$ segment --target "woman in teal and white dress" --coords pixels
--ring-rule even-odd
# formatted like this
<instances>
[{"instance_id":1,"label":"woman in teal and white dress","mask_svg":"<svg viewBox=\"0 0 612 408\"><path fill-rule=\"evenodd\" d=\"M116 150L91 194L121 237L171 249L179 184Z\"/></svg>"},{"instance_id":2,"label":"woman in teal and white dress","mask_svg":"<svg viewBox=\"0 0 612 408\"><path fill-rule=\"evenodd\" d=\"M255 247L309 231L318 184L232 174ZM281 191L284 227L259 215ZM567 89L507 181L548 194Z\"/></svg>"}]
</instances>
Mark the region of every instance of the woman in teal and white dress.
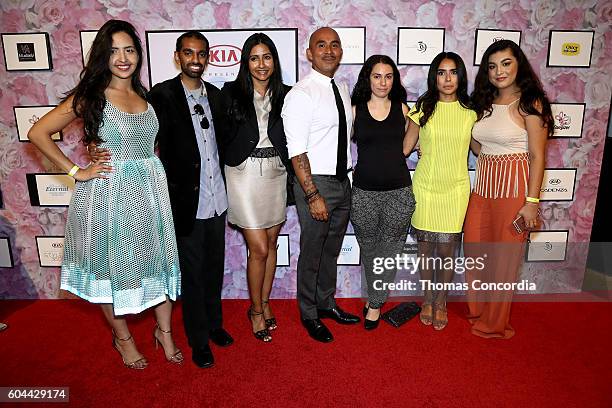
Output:
<instances>
[{"instance_id":1,"label":"woman in teal and white dress","mask_svg":"<svg viewBox=\"0 0 612 408\"><path fill-rule=\"evenodd\" d=\"M92 45L88 62L81 75L81 80L62 103L38 121L29 132L29 138L48 159L75 179L76 183L67 217L64 257L61 270L61 287L91 302L102 304L102 310L112 329L114 346L128 368L144 369L148 363L145 357L139 352L123 315L138 313L150 307L155 307L156 324L153 333L155 343L162 345L167 361L181 364L183 357L171 335L171 303L180 293L180 272L166 178L162 164L154 154L154 142L159 125L154 110L145 100L146 91L139 78L142 61L142 48L137 34L132 24L118 20L110 20L101 27ZM83 143L95 142L112 153L113 163L92 163L86 168L80 168L61 152L50 136L64 127L76 118L82 118L84 125Z\"/></svg>"}]
</instances>

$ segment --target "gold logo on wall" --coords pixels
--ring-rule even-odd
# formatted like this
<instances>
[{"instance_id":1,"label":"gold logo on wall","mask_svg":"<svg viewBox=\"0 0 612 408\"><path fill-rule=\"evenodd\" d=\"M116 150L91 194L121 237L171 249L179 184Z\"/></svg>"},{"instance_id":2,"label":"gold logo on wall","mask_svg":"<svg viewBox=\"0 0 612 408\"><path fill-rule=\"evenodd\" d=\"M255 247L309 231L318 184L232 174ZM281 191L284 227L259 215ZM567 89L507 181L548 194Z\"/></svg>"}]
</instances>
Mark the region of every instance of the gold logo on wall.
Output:
<instances>
[{"instance_id":1,"label":"gold logo on wall","mask_svg":"<svg viewBox=\"0 0 612 408\"><path fill-rule=\"evenodd\" d=\"M580 54L580 44L576 43L564 43L563 42L561 51L563 55L568 56L576 56Z\"/></svg>"}]
</instances>

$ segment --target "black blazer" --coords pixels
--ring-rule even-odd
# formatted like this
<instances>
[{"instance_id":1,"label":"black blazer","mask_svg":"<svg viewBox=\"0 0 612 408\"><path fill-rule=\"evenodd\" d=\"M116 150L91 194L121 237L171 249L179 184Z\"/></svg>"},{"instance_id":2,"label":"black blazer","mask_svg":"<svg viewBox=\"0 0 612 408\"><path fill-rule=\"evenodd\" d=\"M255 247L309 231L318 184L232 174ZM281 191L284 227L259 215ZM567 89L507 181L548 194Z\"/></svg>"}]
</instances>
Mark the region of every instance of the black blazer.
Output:
<instances>
[{"instance_id":1,"label":"black blazer","mask_svg":"<svg viewBox=\"0 0 612 408\"><path fill-rule=\"evenodd\" d=\"M223 133L223 140L218 141L223 145L224 155L224 163L233 167L242 163L251 153L256 147L259 141L259 130L254 106L252 102L247 104L248 109L247 114L247 120L242 123L237 123L234 118L230 117L229 112L233 100L239 98L238 83L236 81L225 83L221 91L221 101L224 115L223 124L224 128ZM289 162L286 137L284 131L280 109L273 108L269 115L268 124L268 135L271 142L278 153L283 163L289 171L292 171L291 163ZM291 87L284 85L283 88L282 101Z\"/></svg>"},{"instance_id":2,"label":"black blazer","mask_svg":"<svg viewBox=\"0 0 612 408\"><path fill-rule=\"evenodd\" d=\"M164 166L167 176L170 199L177 237L187 235L192 231L196 216L199 199L200 173L200 167L201 159L192 122L191 115L179 74L178 76L155 85L148 94L148 98L156 113L159 123L159 131L156 139L159 150L159 156ZM212 122L215 127L215 137L219 138L217 124L221 121L220 90L209 83L204 82L212 115ZM222 164L222 149L218 149Z\"/></svg>"}]
</instances>

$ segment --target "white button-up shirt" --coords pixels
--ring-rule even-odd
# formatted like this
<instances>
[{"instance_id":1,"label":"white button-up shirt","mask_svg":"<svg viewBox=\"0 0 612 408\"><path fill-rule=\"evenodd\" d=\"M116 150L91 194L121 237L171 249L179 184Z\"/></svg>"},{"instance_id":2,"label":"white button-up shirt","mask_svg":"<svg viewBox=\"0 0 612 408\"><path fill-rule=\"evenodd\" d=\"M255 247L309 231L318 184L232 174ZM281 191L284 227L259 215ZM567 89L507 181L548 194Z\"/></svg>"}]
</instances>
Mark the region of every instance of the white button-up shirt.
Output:
<instances>
[{"instance_id":1,"label":"white button-up shirt","mask_svg":"<svg viewBox=\"0 0 612 408\"><path fill-rule=\"evenodd\" d=\"M339 117L334 94L330 78L312 69L307 76L294 85L290 92L286 95L282 112L283 123L287 141L288 153L290 158L307 152L312 174L327 175L335 175L338 143L338 129ZM335 82L338 88L343 101L347 123L347 169L351 168L352 162L350 147L350 139L352 124L352 111L347 84Z\"/></svg>"}]
</instances>

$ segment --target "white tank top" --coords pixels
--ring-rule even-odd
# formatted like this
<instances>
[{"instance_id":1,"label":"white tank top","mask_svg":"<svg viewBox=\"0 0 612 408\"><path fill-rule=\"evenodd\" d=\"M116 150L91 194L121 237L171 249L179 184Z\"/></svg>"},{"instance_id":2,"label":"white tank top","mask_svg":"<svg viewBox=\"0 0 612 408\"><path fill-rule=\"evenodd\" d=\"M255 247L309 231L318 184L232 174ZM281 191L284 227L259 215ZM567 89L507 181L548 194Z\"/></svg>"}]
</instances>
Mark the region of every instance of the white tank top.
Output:
<instances>
[{"instance_id":1,"label":"white tank top","mask_svg":"<svg viewBox=\"0 0 612 408\"><path fill-rule=\"evenodd\" d=\"M492 155L523 153L528 152L527 131L519 126L510 116L510 107L519 101L519 98L507 105L503 105L493 104L491 115L476 122L473 127L472 132L472 137L481 144L481 153Z\"/></svg>"}]
</instances>

